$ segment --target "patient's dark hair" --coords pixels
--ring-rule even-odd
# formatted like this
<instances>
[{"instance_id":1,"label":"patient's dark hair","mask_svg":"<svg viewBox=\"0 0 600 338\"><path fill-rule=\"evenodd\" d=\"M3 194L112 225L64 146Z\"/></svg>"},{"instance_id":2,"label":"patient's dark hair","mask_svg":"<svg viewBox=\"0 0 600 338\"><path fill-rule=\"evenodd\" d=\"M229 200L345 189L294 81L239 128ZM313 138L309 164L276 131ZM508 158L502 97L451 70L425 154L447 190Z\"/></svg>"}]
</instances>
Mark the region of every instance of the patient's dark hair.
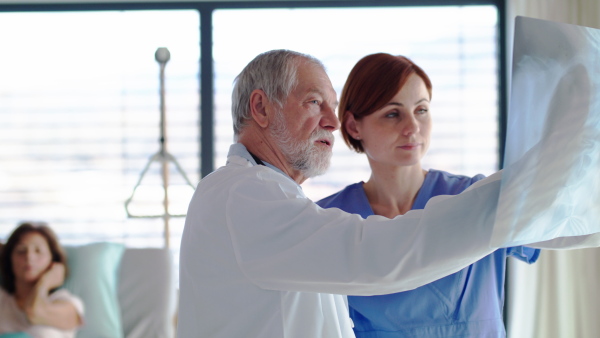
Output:
<instances>
[{"instance_id":1,"label":"patient's dark hair","mask_svg":"<svg viewBox=\"0 0 600 338\"><path fill-rule=\"evenodd\" d=\"M8 239L5 245L1 247L0 258L1 285L8 293L13 294L15 291L15 276L12 264L12 253L17 245L26 234L33 233L37 233L46 239L52 256L52 262L57 262L65 265L65 279L68 274L67 261L66 253L59 243L58 239L55 233L46 223L40 222L23 222L13 232Z\"/></svg>"}]
</instances>

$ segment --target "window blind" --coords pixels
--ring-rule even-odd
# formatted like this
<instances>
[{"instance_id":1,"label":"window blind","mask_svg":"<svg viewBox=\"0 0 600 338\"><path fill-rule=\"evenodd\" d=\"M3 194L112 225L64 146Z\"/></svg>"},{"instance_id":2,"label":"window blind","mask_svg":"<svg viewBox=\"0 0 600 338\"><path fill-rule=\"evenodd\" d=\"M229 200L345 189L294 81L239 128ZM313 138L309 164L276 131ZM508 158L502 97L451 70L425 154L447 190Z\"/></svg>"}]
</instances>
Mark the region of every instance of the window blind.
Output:
<instances>
[{"instance_id":1,"label":"window blind","mask_svg":"<svg viewBox=\"0 0 600 338\"><path fill-rule=\"evenodd\" d=\"M159 104L159 65L153 56L158 47L168 47L172 56L165 68L167 149L177 160L191 180L197 184L199 177L199 123L198 118L199 16L196 10L178 11L127 11L35 13L0 13L0 31L18 33L0 35L0 43L4 51L0 56L0 171L0 236L5 236L22 220L46 221L55 229L64 243L82 243L96 241L118 241L133 246L163 246L163 219L129 219L123 206L151 155L159 150L160 115ZM162 194L159 164L150 167L140 187L142 204L132 203L132 210L144 213L162 213ZM190 192L178 200L178 194L172 193L172 213L185 213ZM174 190L185 183L174 167L170 175ZM173 219L174 232L182 228L183 219Z\"/></svg>"},{"instance_id":2,"label":"window blind","mask_svg":"<svg viewBox=\"0 0 600 338\"><path fill-rule=\"evenodd\" d=\"M267 50L283 48L310 54L324 62L338 96L348 75L357 60L368 54L382 52L409 57L426 71L433 82L433 96L431 110L433 121L432 144L423 164L425 168L433 168L466 175L489 174L498 169L498 61L497 12L496 6L472 6L351 8L289 9L220 10L214 12L214 42L216 122L215 161L217 166L224 165L229 145L233 140L230 109L230 96L233 80L245 65L258 54ZM308 197L317 200L335 192L349 184L368 179L370 171L365 155L353 153L347 147L337 131L330 170L325 175L307 180L302 186ZM230 30L231 22L242 23L244 30ZM327 22L327 29L322 25L313 25L308 22ZM248 18L252 18L252 24L243 24ZM237 46L235 53L231 53L232 46ZM259 41L252 36L262 36Z\"/></svg>"}]
</instances>

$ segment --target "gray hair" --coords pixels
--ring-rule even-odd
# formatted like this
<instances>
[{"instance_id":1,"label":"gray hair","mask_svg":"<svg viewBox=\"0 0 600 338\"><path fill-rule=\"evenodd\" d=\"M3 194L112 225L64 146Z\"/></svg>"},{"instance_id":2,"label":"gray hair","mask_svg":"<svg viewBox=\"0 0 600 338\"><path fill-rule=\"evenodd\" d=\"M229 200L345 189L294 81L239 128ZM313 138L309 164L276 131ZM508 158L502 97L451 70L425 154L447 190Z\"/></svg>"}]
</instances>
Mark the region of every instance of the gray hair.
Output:
<instances>
[{"instance_id":1,"label":"gray hair","mask_svg":"<svg viewBox=\"0 0 600 338\"><path fill-rule=\"evenodd\" d=\"M288 96L297 84L297 69L299 64L298 60L303 60L325 69L324 65L317 59L312 56L288 50L281 49L269 51L256 56L241 72L234 81L234 86L232 96L232 113L234 134L237 136L251 118L250 105L250 96L252 92L257 89L263 90L270 101L274 102L281 108L282 108Z\"/></svg>"}]
</instances>

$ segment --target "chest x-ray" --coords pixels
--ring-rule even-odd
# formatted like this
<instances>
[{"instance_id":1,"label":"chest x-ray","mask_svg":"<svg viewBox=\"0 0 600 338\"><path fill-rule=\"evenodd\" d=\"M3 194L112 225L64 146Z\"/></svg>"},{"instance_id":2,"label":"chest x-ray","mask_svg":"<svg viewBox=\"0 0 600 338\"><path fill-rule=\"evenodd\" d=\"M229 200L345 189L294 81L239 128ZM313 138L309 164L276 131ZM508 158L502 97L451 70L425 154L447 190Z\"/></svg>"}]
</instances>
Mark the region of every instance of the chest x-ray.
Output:
<instances>
[{"instance_id":1,"label":"chest x-ray","mask_svg":"<svg viewBox=\"0 0 600 338\"><path fill-rule=\"evenodd\" d=\"M600 232L600 30L530 18L516 17L511 92L508 119L504 171L494 234L492 240L493 246L501 243L524 244L565 236L574 236Z\"/></svg>"}]
</instances>

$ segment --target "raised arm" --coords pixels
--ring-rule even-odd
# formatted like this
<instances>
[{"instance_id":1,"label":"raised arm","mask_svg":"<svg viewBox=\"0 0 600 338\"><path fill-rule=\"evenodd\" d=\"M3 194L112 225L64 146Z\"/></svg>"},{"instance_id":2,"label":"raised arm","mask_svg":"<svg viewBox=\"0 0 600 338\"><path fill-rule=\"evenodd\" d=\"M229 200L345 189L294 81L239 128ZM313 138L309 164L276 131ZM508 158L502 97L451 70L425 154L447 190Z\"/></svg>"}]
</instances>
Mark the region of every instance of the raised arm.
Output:
<instances>
[{"instance_id":1,"label":"raised arm","mask_svg":"<svg viewBox=\"0 0 600 338\"><path fill-rule=\"evenodd\" d=\"M65 268L62 263L53 263L36 284L29 295L26 302L25 311L29 320L32 324L52 326L64 330L68 330L73 329L81 325L82 320L74 304L64 299L50 299L50 290L60 286L64 283Z\"/></svg>"},{"instance_id":2,"label":"raised arm","mask_svg":"<svg viewBox=\"0 0 600 338\"><path fill-rule=\"evenodd\" d=\"M433 198L424 210L415 210L391 220L380 216L372 216L365 220L359 216L345 213L338 209L322 209L306 198L294 184L286 184L286 178L276 178L277 173L264 171L260 174L271 178L263 180L241 179L228 193L229 199L226 207L227 225L238 264L246 276L261 288L268 289L356 295L369 295L404 291L418 287L460 270L495 250L489 244L494 222L500 183L499 176L490 177L479 182L476 188L457 196L440 196ZM216 210L209 198L197 204L206 209L200 222L210 222L210 210ZM187 217L195 217L193 212Z\"/></svg>"}]
</instances>

